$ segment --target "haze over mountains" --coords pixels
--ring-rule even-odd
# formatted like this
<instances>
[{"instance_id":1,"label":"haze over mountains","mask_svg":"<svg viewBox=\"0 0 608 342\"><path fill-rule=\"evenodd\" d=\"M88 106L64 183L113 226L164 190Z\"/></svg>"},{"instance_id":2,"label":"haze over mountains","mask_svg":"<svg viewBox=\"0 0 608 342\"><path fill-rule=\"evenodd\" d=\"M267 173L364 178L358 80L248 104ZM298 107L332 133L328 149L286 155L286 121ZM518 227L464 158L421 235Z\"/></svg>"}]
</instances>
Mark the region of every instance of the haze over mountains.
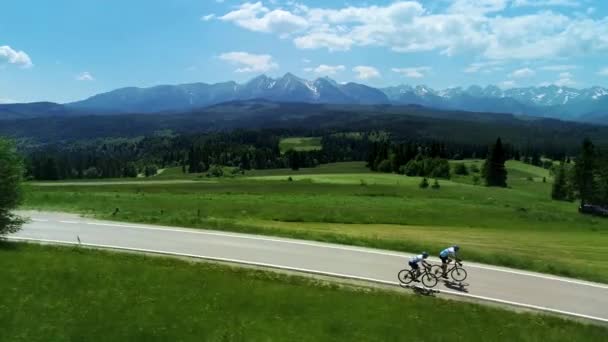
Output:
<instances>
[{"instance_id":1,"label":"haze over mountains","mask_svg":"<svg viewBox=\"0 0 608 342\"><path fill-rule=\"evenodd\" d=\"M600 87L578 89L553 85L540 87L517 88L504 90L496 86L460 88L460 87L438 90L422 85L415 86L403 85L379 89L356 83L339 83L327 77L309 81L289 73L277 79L261 75L241 85L233 81L214 84L199 83L176 85L164 85L147 88L123 88L93 96L82 101L61 105L49 103L0 105L0 119L11 119L44 116L71 116L79 113L96 114L183 112L225 102L242 100L263 99L278 102L324 103L329 104L367 105L389 104L400 105L416 104L432 108L479 112L507 113L602 123L608 123L608 89Z\"/></svg>"}]
</instances>

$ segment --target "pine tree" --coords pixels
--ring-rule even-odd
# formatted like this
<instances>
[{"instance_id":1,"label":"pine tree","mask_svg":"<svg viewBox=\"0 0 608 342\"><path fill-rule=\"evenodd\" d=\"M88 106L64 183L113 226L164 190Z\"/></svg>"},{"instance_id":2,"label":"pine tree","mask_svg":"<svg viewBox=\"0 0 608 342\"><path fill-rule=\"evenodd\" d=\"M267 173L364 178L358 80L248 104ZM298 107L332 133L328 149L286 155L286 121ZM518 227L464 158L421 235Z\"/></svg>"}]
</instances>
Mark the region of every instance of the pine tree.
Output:
<instances>
[{"instance_id":1,"label":"pine tree","mask_svg":"<svg viewBox=\"0 0 608 342\"><path fill-rule=\"evenodd\" d=\"M566 176L565 168L563 164L562 164L559 169L554 182L552 190L552 197L554 200L558 200L562 201L568 199L568 186Z\"/></svg>"},{"instance_id":2,"label":"pine tree","mask_svg":"<svg viewBox=\"0 0 608 342\"><path fill-rule=\"evenodd\" d=\"M594 194L596 187L594 177L595 159L596 157L594 144L588 139L584 139L581 154L577 159L575 165L575 181L581 201L581 205L591 203L594 198Z\"/></svg>"},{"instance_id":3,"label":"pine tree","mask_svg":"<svg viewBox=\"0 0 608 342\"><path fill-rule=\"evenodd\" d=\"M506 160L505 153L502 143L501 138L498 138L492 149L489 154L485 163L484 164L482 173L485 180L487 186L492 186L507 187L506 179L507 181L507 171L505 165Z\"/></svg>"}]
</instances>

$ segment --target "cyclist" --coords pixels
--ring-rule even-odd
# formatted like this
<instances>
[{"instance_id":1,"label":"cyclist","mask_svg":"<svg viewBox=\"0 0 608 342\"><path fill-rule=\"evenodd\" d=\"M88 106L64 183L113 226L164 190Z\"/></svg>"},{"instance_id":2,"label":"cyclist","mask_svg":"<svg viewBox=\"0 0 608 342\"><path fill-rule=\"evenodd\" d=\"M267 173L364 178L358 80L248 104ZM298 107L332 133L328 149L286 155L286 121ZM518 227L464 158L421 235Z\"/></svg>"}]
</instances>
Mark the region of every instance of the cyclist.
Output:
<instances>
[{"instance_id":1,"label":"cyclist","mask_svg":"<svg viewBox=\"0 0 608 342\"><path fill-rule=\"evenodd\" d=\"M458 261L457 254L460 248L458 245L454 245L445 249L440 252L439 256L442 262L442 277L447 279L447 266L450 261L451 261L450 256Z\"/></svg>"},{"instance_id":2,"label":"cyclist","mask_svg":"<svg viewBox=\"0 0 608 342\"><path fill-rule=\"evenodd\" d=\"M414 281L419 282L418 278L420 275L420 269L418 263L422 263L425 267L430 267L431 265L424 260L427 259L429 255L427 252L422 252L420 255L414 256L409 259L409 264L413 272L415 269L415 272Z\"/></svg>"}]
</instances>

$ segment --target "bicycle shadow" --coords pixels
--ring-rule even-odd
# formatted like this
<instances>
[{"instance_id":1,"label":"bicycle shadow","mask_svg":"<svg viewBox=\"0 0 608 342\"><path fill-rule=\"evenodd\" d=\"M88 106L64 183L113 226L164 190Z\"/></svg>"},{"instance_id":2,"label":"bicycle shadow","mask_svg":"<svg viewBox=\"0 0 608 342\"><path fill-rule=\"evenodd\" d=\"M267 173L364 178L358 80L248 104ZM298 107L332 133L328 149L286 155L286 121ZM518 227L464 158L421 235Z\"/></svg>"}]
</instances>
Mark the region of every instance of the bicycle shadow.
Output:
<instances>
[{"instance_id":1,"label":"bicycle shadow","mask_svg":"<svg viewBox=\"0 0 608 342\"><path fill-rule=\"evenodd\" d=\"M455 282L448 280L443 280L443 283L446 288L457 291L465 293L469 293L469 292L468 288L467 290L468 284Z\"/></svg>"},{"instance_id":2,"label":"bicycle shadow","mask_svg":"<svg viewBox=\"0 0 608 342\"><path fill-rule=\"evenodd\" d=\"M419 295L430 296L434 296L438 291L436 290L420 286L410 286L410 289L415 293Z\"/></svg>"}]
</instances>

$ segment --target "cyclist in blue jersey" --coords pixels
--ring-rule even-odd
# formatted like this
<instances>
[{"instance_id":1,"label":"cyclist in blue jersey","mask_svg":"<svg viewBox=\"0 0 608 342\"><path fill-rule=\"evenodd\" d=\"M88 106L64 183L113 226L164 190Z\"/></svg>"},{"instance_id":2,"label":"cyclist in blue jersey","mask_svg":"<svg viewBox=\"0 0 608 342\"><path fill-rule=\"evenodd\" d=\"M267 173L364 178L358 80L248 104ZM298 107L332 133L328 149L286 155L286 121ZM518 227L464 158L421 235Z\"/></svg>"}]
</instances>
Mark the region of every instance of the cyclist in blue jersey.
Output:
<instances>
[{"instance_id":1,"label":"cyclist in blue jersey","mask_svg":"<svg viewBox=\"0 0 608 342\"><path fill-rule=\"evenodd\" d=\"M442 276L443 278L447 278L447 273L446 275L447 268L447 264L452 260L449 258L453 258L459 261L457 254L460 249L459 245L455 245L445 249L440 252L439 257L441 259L442 263L442 269L443 273Z\"/></svg>"},{"instance_id":2,"label":"cyclist in blue jersey","mask_svg":"<svg viewBox=\"0 0 608 342\"><path fill-rule=\"evenodd\" d=\"M414 270L415 270L415 274L414 281L419 282L419 280L417 279L420 275L420 269L418 264L421 263L426 266L428 267L432 266L424 260L427 259L429 255L427 252L422 252L420 255L414 256L409 259L409 264L413 271Z\"/></svg>"}]
</instances>

